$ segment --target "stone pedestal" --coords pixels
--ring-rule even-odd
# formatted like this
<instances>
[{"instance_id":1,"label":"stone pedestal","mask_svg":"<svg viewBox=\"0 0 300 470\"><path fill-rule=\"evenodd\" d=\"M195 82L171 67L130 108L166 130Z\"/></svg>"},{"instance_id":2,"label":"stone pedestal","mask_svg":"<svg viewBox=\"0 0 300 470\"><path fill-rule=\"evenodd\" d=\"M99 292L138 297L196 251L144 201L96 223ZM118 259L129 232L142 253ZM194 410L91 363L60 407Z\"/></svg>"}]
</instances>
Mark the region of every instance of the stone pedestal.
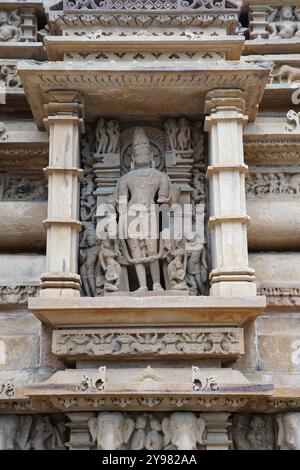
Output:
<instances>
[{"instance_id":1,"label":"stone pedestal","mask_svg":"<svg viewBox=\"0 0 300 470\"><path fill-rule=\"evenodd\" d=\"M254 270L249 268L248 261L247 236L247 226L249 222L249 218L246 214L245 185L245 174L249 168L244 164L243 149L243 125L249 120L244 114L246 94L239 90L215 90L208 92L206 98L206 110L207 116L204 129L209 133L209 165L207 175L210 181L210 213L209 226L211 230L212 250L212 271L210 275L210 295L242 295L256 295L255 275Z\"/></svg>"}]
</instances>

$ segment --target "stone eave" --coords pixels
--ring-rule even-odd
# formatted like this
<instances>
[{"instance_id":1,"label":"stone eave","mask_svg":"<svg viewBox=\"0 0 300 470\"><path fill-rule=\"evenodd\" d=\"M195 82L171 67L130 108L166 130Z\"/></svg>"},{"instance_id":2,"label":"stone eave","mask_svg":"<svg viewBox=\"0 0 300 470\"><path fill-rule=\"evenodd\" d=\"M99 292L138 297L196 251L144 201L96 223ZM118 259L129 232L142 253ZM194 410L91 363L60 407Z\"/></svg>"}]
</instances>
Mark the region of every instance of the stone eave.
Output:
<instances>
[{"instance_id":1,"label":"stone eave","mask_svg":"<svg viewBox=\"0 0 300 470\"><path fill-rule=\"evenodd\" d=\"M243 54L245 55L258 54L262 55L267 54L295 54L299 53L300 47L300 38L295 37L290 39L263 39L247 40L244 47Z\"/></svg>"},{"instance_id":2,"label":"stone eave","mask_svg":"<svg viewBox=\"0 0 300 470\"><path fill-rule=\"evenodd\" d=\"M172 325L220 325L240 326L246 322L254 319L263 312L266 306L266 300L264 296L248 297L175 297L166 296L144 297L117 297L113 296L100 298L33 298L29 300L29 309L43 322L55 327L69 327L84 326L88 327L99 326L143 325L147 326Z\"/></svg>"},{"instance_id":3,"label":"stone eave","mask_svg":"<svg viewBox=\"0 0 300 470\"><path fill-rule=\"evenodd\" d=\"M39 128L43 130L43 120L45 116L44 105L49 101L48 92L52 90L75 90L83 95L87 119L91 121L95 120L99 117L99 113L105 117L116 117L123 116L123 119L148 117L162 119L169 117L178 117L186 114L193 118L199 118L204 112L205 96L208 91L218 88L227 88L240 89L246 92L246 112L249 116L250 122L254 120L267 83L271 65L267 63L254 65L231 61L203 61L203 65L178 67L146 67L133 64L130 70L125 67L121 71L119 65L114 66L90 62L60 62L36 63L32 61L19 61L18 70L29 103L36 121Z\"/></svg>"},{"instance_id":4,"label":"stone eave","mask_svg":"<svg viewBox=\"0 0 300 470\"><path fill-rule=\"evenodd\" d=\"M45 60L46 56L44 45L40 42L0 42L0 59L24 59Z\"/></svg>"},{"instance_id":5,"label":"stone eave","mask_svg":"<svg viewBox=\"0 0 300 470\"><path fill-rule=\"evenodd\" d=\"M44 41L48 58L51 61L63 60L64 54L69 53L98 53L107 51L112 52L171 52L191 52L204 53L217 52L224 53L227 60L239 60L244 44L244 38L236 36L227 36L205 36L200 39L187 40L187 38L157 37L145 38L139 37L138 40L132 36L131 40L125 37L106 37L98 39L89 39L85 37L72 36L46 37Z\"/></svg>"}]
</instances>

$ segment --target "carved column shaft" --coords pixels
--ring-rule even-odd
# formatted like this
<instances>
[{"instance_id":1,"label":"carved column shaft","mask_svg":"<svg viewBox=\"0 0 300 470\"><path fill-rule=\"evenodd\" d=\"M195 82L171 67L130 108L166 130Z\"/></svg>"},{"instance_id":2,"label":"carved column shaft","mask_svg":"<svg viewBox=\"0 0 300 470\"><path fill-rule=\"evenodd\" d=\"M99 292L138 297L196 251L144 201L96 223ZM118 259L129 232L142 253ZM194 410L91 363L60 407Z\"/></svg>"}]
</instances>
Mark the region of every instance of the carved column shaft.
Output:
<instances>
[{"instance_id":1,"label":"carved column shaft","mask_svg":"<svg viewBox=\"0 0 300 470\"><path fill-rule=\"evenodd\" d=\"M80 277L78 273L78 234L81 230L81 224L79 220L79 201L80 189L79 184L83 172L79 168L80 164L79 143L80 132L83 128L83 121L80 116L82 108L75 93L55 93L55 99L62 98L62 102L52 102L45 106L48 116L45 120L45 124L49 131L49 166L44 170L48 181L49 190L48 205L48 216L44 224L47 230L46 272L42 276L42 296L52 297L63 296L80 296Z\"/></svg>"},{"instance_id":2,"label":"carved column shaft","mask_svg":"<svg viewBox=\"0 0 300 470\"><path fill-rule=\"evenodd\" d=\"M229 421L230 413L201 413L201 417L206 421L206 437L205 442L206 446L206 450L229 450L232 443L228 438L228 428L232 425Z\"/></svg>"},{"instance_id":3,"label":"carved column shaft","mask_svg":"<svg viewBox=\"0 0 300 470\"><path fill-rule=\"evenodd\" d=\"M213 90L207 94L206 113L210 115L206 118L205 129L209 134L209 165L207 175L210 181L210 213L209 226L211 230L212 250L212 259L213 269L210 275L211 295L256 295L255 272L248 266L247 227L249 219L246 214L245 181L245 175L249 168L244 164L243 145L243 126L247 121L247 117L243 114L245 106L244 93L239 90Z\"/></svg>"}]
</instances>

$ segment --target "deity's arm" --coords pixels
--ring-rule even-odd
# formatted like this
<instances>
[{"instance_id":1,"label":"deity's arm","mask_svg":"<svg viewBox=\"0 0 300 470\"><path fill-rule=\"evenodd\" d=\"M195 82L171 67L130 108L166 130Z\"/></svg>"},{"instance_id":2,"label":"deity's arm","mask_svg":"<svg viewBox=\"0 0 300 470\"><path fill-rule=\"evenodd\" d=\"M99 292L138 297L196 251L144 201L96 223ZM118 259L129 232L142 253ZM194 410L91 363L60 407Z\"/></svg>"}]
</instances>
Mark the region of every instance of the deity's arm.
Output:
<instances>
[{"instance_id":1,"label":"deity's arm","mask_svg":"<svg viewBox=\"0 0 300 470\"><path fill-rule=\"evenodd\" d=\"M158 202L161 203L167 203L170 201L171 197L171 181L169 177L166 173L160 173L160 184L158 194Z\"/></svg>"},{"instance_id":2,"label":"deity's arm","mask_svg":"<svg viewBox=\"0 0 300 470\"><path fill-rule=\"evenodd\" d=\"M124 199L128 200L128 195L129 191L128 184L128 179L127 175L123 175L125 176L121 177L118 183L117 188L117 193L119 201L120 203L120 198L122 198L122 202L124 202Z\"/></svg>"},{"instance_id":3,"label":"deity's arm","mask_svg":"<svg viewBox=\"0 0 300 470\"><path fill-rule=\"evenodd\" d=\"M105 260L103 252L103 250L101 250L99 254L99 259L100 265L104 272L105 270L106 272L106 267Z\"/></svg>"}]
</instances>

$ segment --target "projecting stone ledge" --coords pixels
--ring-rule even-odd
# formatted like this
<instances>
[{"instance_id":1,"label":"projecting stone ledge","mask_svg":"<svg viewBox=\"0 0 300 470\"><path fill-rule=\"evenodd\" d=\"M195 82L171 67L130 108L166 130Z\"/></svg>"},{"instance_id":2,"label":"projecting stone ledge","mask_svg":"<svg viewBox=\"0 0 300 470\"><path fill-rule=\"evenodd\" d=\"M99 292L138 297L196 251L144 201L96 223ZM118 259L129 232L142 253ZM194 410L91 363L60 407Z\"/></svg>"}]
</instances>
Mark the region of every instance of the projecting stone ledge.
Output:
<instances>
[{"instance_id":1,"label":"projecting stone ledge","mask_svg":"<svg viewBox=\"0 0 300 470\"><path fill-rule=\"evenodd\" d=\"M87 298L88 297L74 298L32 298L29 302L29 308L39 320L54 327L73 327L116 326L128 325L140 326L185 325L216 325L239 326L259 316L266 309L266 300L265 296L243 297L226 297L158 296L148 297L115 296L109 297Z\"/></svg>"}]
</instances>

